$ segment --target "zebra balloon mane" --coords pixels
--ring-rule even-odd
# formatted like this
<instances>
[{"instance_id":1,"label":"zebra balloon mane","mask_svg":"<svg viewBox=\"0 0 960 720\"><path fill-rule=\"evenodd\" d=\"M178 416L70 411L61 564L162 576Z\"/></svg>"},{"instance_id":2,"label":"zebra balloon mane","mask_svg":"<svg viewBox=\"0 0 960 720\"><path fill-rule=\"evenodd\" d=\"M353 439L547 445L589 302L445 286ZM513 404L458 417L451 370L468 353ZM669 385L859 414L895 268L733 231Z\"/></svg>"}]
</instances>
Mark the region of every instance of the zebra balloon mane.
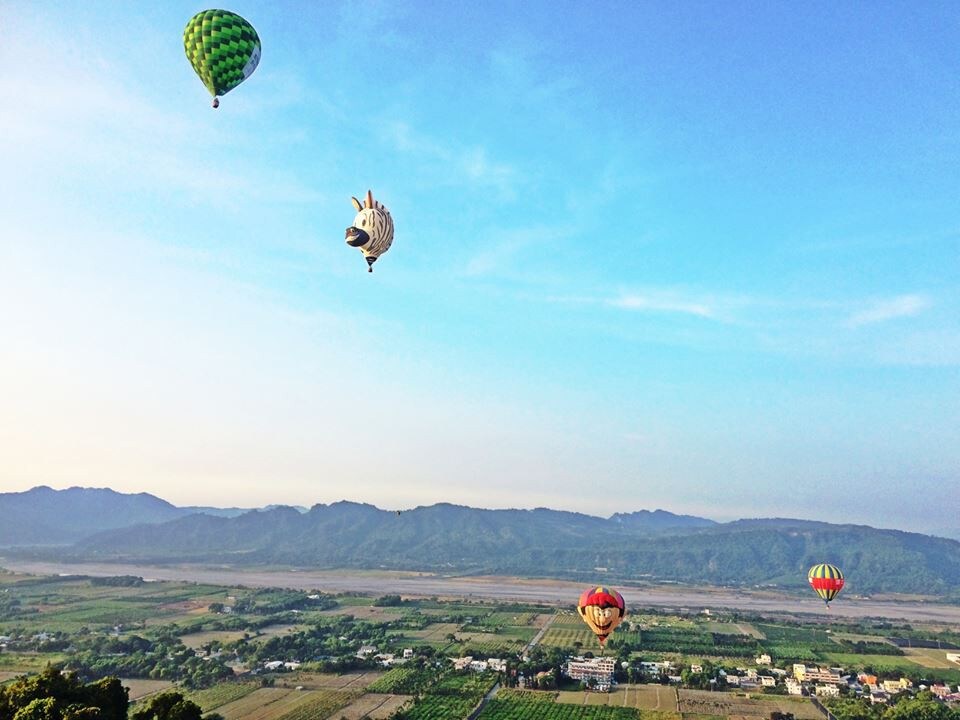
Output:
<instances>
[{"instance_id":1,"label":"zebra balloon mane","mask_svg":"<svg viewBox=\"0 0 960 720\"><path fill-rule=\"evenodd\" d=\"M394 227L393 220L388 209L381 203L373 199L372 193L369 189L362 205L356 197L351 198L354 206L358 212L351 226L346 229L346 243L361 250L368 264L368 271L373 272L373 264L379 256L388 251L392 243L394 235Z\"/></svg>"}]
</instances>

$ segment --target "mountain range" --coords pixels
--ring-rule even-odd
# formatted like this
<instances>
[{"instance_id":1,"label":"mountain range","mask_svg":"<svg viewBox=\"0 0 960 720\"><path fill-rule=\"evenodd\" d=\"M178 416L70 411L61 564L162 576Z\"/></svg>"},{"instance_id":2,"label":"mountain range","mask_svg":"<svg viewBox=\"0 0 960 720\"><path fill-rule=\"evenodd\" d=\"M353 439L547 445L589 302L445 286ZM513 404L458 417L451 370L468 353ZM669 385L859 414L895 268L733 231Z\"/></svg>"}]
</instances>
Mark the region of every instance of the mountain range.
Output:
<instances>
[{"instance_id":1,"label":"mountain range","mask_svg":"<svg viewBox=\"0 0 960 720\"><path fill-rule=\"evenodd\" d=\"M815 562L830 561L844 568L850 593L888 592L917 593L960 599L960 542L914 533L852 525L777 518L742 520L726 523L661 510L614 514L610 519L544 508L529 510L488 510L441 503L396 513L353 501L316 505L308 510L279 506L257 510L176 507L150 494L127 495L107 489L72 488L61 492L43 487L20 493L0 494L0 543L7 546L3 554L57 560L129 561L146 563L211 562L239 565L281 565L305 568L382 568L459 573L495 573L617 582L645 580L746 586L765 585L799 589L806 585L806 569Z\"/></svg>"}]
</instances>

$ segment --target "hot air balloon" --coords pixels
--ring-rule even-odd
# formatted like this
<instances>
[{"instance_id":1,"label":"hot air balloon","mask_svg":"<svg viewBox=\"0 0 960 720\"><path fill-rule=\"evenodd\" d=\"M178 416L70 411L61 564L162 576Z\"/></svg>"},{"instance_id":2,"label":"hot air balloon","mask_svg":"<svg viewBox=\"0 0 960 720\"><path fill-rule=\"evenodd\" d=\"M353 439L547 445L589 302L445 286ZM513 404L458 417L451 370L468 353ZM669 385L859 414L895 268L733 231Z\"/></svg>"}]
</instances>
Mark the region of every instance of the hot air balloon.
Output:
<instances>
[{"instance_id":1,"label":"hot air balloon","mask_svg":"<svg viewBox=\"0 0 960 720\"><path fill-rule=\"evenodd\" d=\"M249 77L257 67L261 56L261 44L257 32L249 22L233 12L217 9L201 11L193 16L184 29L184 49L192 67L214 98L213 108L219 107L219 96L224 95Z\"/></svg>"},{"instance_id":2,"label":"hot air balloon","mask_svg":"<svg viewBox=\"0 0 960 720\"><path fill-rule=\"evenodd\" d=\"M584 591L579 598L577 610L583 620L597 636L602 648L605 644L606 639L621 622L626 613L625 604L623 598L619 592L602 586L597 586Z\"/></svg>"},{"instance_id":3,"label":"hot air balloon","mask_svg":"<svg viewBox=\"0 0 960 720\"><path fill-rule=\"evenodd\" d=\"M373 272L373 264L380 256L388 251L392 243L394 235L394 223L389 211L383 204L373 199L372 193L369 189L363 204L355 197L351 198L354 206L358 212L351 226L346 229L346 243L361 250L368 264L368 272Z\"/></svg>"},{"instance_id":4,"label":"hot air balloon","mask_svg":"<svg viewBox=\"0 0 960 720\"><path fill-rule=\"evenodd\" d=\"M832 601L844 586L844 578L842 573L839 568L830 564L822 563L812 566L808 573L808 581L813 589L824 601L829 608L829 602Z\"/></svg>"}]
</instances>

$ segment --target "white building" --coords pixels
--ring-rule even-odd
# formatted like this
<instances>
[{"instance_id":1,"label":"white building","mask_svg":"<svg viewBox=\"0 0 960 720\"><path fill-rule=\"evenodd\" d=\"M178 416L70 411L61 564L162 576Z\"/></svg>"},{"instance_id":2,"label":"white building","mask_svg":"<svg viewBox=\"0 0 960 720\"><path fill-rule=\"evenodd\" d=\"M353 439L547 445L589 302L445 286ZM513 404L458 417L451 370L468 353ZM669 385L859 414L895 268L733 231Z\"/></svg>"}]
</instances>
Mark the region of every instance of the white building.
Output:
<instances>
[{"instance_id":1,"label":"white building","mask_svg":"<svg viewBox=\"0 0 960 720\"><path fill-rule=\"evenodd\" d=\"M577 657L567 661L563 671L565 675L575 680L594 681L598 690L608 691L614 682L615 659L611 657L606 657L587 659Z\"/></svg>"},{"instance_id":2,"label":"white building","mask_svg":"<svg viewBox=\"0 0 960 720\"><path fill-rule=\"evenodd\" d=\"M786 687L788 695L794 695L798 696L802 695L802 684L794 678L787 678L785 682Z\"/></svg>"},{"instance_id":3,"label":"white building","mask_svg":"<svg viewBox=\"0 0 960 720\"><path fill-rule=\"evenodd\" d=\"M768 654L764 653L755 658L755 664L760 665L768 665L772 664L772 657Z\"/></svg>"},{"instance_id":4,"label":"white building","mask_svg":"<svg viewBox=\"0 0 960 720\"><path fill-rule=\"evenodd\" d=\"M839 688L835 685L817 685L815 691L817 696L830 697L839 697Z\"/></svg>"}]
</instances>

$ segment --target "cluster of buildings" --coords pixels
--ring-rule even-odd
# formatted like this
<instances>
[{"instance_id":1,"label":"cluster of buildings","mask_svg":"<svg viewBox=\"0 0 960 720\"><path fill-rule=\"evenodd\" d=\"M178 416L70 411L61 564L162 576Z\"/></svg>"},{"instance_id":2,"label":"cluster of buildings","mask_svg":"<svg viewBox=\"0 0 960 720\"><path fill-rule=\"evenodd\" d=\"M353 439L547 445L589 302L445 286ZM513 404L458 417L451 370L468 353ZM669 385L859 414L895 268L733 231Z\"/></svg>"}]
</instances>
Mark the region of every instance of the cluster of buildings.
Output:
<instances>
[{"instance_id":1,"label":"cluster of buildings","mask_svg":"<svg viewBox=\"0 0 960 720\"><path fill-rule=\"evenodd\" d=\"M414 653L412 649L408 648L404 649L400 658L394 653L379 653L377 647L372 645L362 645L356 654L356 657L362 659L372 658L381 665L385 667L391 667L403 664L407 662L412 658Z\"/></svg>"},{"instance_id":2,"label":"cluster of buildings","mask_svg":"<svg viewBox=\"0 0 960 720\"><path fill-rule=\"evenodd\" d=\"M474 660L472 656L467 656L459 658L451 658L452 663L455 670L469 670L475 672L484 672L488 670L499 672L505 672L507 668L507 661L504 659L494 658L490 658L486 660Z\"/></svg>"}]
</instances>

